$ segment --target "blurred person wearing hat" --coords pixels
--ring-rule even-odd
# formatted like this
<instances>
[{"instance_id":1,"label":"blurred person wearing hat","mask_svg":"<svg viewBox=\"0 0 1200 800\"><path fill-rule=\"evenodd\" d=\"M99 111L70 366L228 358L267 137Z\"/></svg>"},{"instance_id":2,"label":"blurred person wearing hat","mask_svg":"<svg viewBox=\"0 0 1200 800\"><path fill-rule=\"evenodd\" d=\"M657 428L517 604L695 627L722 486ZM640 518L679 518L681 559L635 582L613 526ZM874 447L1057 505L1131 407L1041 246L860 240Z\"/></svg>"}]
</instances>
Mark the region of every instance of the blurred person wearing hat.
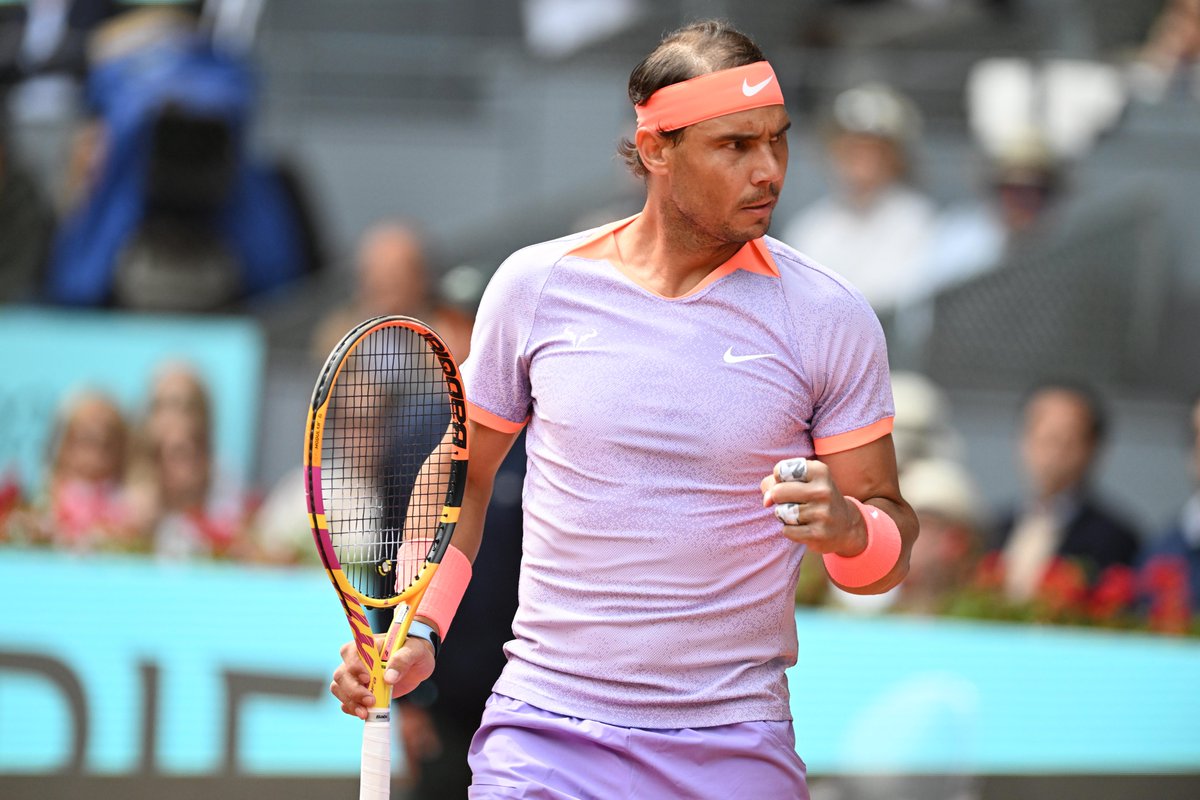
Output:
<instances>
[{"instance_id":1,"label":"blurred person wearing hat","mask_svg":"<svg viewBox=\"0 0 1200 800\"><path fill-rule=\"evenodd\" d=\"M911 152L919 136L922 121L914 104L905 96L883 83L867 83L838 94L830 110L825 143L834 191L802 210L783 230L782 240L841 274L859 289L877 312L886 312L905 302L917 289L920 279L915 269L921 261L935 221L935 207L931 200L911 185Z\"/></svg>"},{"instance_id":2,"label":"blurred person wearing hat","mask_svg":"<svg viewBox=\"0 0 1200 800\"><path fill-rule=\"evenodd\" d=\"M965 467L954 461L943 458L925 458L911 462L900 475L901 488L920 520L922 535L914 546L909 575L901 586L895 610L927 614L940 613L947 599L970 582L984 545L983 532L987 523L980 511L983 506L977 485Z\"/></svg>"},{"instance_id":3,"label":"blurred person wearing hat","mask_svg":"<svg viewBox=\"0 0 1200 800\"><path fill-rule=\"evenodd\" d=\"M893 434L898 467L902 474L910 463L927 458L957 459L960 455L963 445L961 434L952 426L950 402L943 389L925 375L915 371L899 370L892 373L892 389L896 412Z\"/></svg>"},{"instance_id":4,"label":"blurred person wearing hat","mask_svg":"<svg viewBox=\"0 0 1200 800\"><path fill-rule=\"evenodd\" d=\"M920 268L929 296L941 289L963 283L998 267L1012 250L1043 228L1045 220L1062 196L1064 188L1064 162L1052 151L1044 134L1035 129L1028 129L1009 138L987 161L983 172L984 192L978 201L962 207L948 209L939 216L926 258Z\"/></svg>"}]
</instances>

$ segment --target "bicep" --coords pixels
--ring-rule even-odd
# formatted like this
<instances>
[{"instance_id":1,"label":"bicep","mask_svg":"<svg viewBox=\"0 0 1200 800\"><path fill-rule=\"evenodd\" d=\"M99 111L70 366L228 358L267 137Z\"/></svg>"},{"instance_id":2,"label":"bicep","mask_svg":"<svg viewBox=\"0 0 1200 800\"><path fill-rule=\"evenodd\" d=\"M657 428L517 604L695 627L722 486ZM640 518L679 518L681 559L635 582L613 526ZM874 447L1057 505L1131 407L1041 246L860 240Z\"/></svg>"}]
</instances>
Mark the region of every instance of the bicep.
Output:
<instances>
[{"instance_id":1,"label":"bicep","mask_svg":"<svg viewBox=\"0 0 1200 800\"><path fill-rule=\"evenodd\" d=\"M863 445L839 452L826 454L819 459L827 465L834 482L840 492L865 502L874 498L901 502L894 447L892 437L888 434Z\"/></svg>"}]
</instances>

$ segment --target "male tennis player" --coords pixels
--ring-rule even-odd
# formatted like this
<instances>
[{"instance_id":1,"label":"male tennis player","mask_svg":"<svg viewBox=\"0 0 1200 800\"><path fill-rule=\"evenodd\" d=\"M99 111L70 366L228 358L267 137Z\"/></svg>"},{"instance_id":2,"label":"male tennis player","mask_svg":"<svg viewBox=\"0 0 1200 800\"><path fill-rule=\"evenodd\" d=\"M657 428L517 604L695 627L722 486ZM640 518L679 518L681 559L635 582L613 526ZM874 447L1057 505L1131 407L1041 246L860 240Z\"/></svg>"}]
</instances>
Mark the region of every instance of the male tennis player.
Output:
<instances>
[{"instance_id":1,"label":"male tennis player","mask_svg":"<svg viewBox=\"0 0 1200 800\"><path fill-rule=\"evenodd\" d=\"M628 89L639 119L635 138L621 150L648 188L645 208L634 218L518 251L498 269L482 301L465 375L473 427L468 487L453 545L436 578L442 598L423 604L419 637L445 635L455 595L470 573L494 471L520 429L527 426L528 473L524 491L525 527L520 599L507 661L471 748L472 798L806 798L805 767L795 751L785 671L797 658L793 594L802 555L814 550L840 587L859 593L882 593L902 580L917 531L916 517L900 496L890 432L893 411L883 335L869 305L842 279L766 234L785 177L789 121L777 78L753 41L725 24L705 20L669 35L632 73ZM435 666L431 642L413 639L392 656L387 679L403 694ZM347 712L362 716L371 700L353 647L346 647L331 688Z\"/></svg>"}]
</instances>

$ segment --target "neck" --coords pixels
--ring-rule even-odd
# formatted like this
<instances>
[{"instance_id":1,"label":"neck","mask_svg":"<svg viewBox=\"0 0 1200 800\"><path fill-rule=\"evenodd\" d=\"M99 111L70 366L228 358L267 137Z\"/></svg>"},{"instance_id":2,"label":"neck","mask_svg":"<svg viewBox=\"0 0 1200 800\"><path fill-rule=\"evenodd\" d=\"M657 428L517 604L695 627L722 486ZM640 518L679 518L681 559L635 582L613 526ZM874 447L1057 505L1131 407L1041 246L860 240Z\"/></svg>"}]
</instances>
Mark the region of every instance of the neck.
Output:
<instances>
[{"instance_id":1,"label":"neck","mask_svg":"<svg viewBox=\"0 0 1200 800\"><path fill-rule=\"evenodd\" d=\"M707 276L735 255L746 243L722 241L704 234L688 222L666 212L648 201L640 217L618 233L617 240L626 273L647 288L666 297L679 297L691 291Z\"/></svg>"}]
</instances>

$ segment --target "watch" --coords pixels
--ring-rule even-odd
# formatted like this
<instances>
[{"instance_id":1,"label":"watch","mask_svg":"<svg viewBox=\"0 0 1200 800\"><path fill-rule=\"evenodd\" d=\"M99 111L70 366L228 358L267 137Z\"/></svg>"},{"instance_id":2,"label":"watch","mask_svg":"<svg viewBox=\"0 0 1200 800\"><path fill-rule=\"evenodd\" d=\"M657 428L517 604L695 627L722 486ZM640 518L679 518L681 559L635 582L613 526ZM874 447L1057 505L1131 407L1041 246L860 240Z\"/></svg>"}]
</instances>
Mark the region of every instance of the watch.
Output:
<instances>
[{"instance_id":1,"label":"watch","mask_svg":"<svg viewBox=\"0 0 1200 800\"><path fill-rule=\"evenodd\" d=\"M437 657L440 651L441 643L441 638L436 630L429 624L416 620L414 620L410 625L408 632L408 637L414 637L423 639L429 642L433 647L435 658Z\"/></svg>"}]
</instances>

